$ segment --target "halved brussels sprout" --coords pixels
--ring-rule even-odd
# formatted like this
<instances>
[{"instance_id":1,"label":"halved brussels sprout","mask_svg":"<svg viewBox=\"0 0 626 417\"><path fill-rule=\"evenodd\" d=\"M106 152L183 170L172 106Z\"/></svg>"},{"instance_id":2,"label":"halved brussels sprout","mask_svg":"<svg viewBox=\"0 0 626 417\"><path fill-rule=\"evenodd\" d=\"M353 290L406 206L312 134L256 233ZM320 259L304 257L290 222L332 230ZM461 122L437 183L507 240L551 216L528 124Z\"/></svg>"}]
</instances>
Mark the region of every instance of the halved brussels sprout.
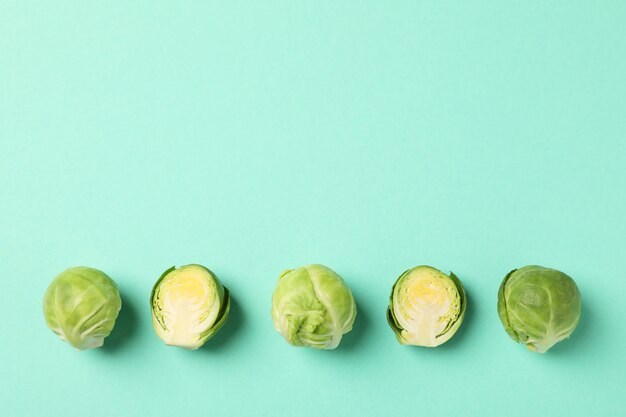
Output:
<instances>
[{"instance_id":1,"label":"halved brussels sprout","mask_svg":"<svg viewBox=\"0 0 626 417\"><path fill-rule=\"evenodd\" d=\"M498 314L506 331L514 341L525 344L528 349L535 352L544 353L561 340L569 337L576 327L579 321L581 313L581 298L580 293L573 279L567 275L557 270L532 265L511 271L502 281L498 294Z\"/></svg>"},{"instance_id":2,"label":"halved brussels sprout","mask_svg":"<svg viewBox=\"0 0 626 417\"><path fill-rule=\"evenodd\" d=\"M103 272L93 268L80 266L67 269L59 274L48 287L45 293L43 303L43 310L46 322L49 328L63 340L79 350L85 350L102 346L105 338L109 335L114 327L121 305L121 300L117 285L112 279Z\"/></svg>"},{"instance_id":3,"label":"halved brussels sprout","mask_svg":"<svg viewBox=\"0 0 626 417\"><path fill-rule=\"evenodd\" d=\"M322 349L333 349L338 346L343 335L351 330L356 316L356 304L349 288L341 277L328 267L321 265L309 265L298 269L284 271L280 276L272 298L272 317L275 329L280 332L287 342L295 346L304 346Z\"/></svg>"},{"instance_id":4,"label":"halved brussels sprout","mask_svg":"<svg viewBox=\"0 0 626 417\"><path fill-rule=\"evenodd\" d=\"M404 272L397 280L392 288L389 306L387 312L387 321L401 344L431 347L439 346L450 339L456 332L462 323L466 307L466 298L463 286L459 279L451 272L449 276L438 270L429 266L418 266Z\"/></svg>"},{"instance_id":5,"label":"halved brussels sprout","mask_svg":"<svg viewBox=\"0 0 626 417\"><path fill-rule=\"evenodd\" d=\"M228 316L230 305L230 297L228 289L223 286L218 279L210 270L203 266L195 264L191 264L179 268L173 267L164 272L154 286L151 297L152 316L153 326L158 336L168 345L177 346L193 350L200 347L222 327Z\"/></svg>"}]
</instances>

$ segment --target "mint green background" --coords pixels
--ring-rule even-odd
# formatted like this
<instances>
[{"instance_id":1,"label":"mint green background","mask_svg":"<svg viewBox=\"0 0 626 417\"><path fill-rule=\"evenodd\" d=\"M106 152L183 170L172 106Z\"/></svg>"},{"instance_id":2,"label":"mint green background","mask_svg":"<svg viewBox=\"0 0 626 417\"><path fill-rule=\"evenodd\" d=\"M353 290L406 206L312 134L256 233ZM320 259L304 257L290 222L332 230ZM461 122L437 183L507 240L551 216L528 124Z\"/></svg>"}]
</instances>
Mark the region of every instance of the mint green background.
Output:
<instances>
[{"instance_id":1,"label":"mint green background","mask_svg":"<svg viewBox=\"0 0 626 417\"><path fill-rule=\"evenodd\" d=\"M37 2L0 2L0 258L3 274L0 295L0 415L5 416L394 416L613 416L626 414L625 306L626 232L626 2L409 1ZM356 326L335 352L297 349L286 344L272 327L269 299L281 270L313 262L325 263L343 275L354 291L359 310ZM508 270L531 263L562 269L576 279L583 295L583 318L574 336L542 357L509 340L496 316L496 289ZM199 351L191 352L165 346L152 331L147 300L153 283L167 266L199 262L213 269L231 290L235 301L229 323ZM384 319L389 287L405 268L424 263L457 273L470 295L467 319L454 339L437 350L399 346ZM45 327L40 305L46 286L58 272L72 265L90 265L106 271L120 284L124 305L116 328L103 349L76 353Z\"/></svg>"}]
</instances>

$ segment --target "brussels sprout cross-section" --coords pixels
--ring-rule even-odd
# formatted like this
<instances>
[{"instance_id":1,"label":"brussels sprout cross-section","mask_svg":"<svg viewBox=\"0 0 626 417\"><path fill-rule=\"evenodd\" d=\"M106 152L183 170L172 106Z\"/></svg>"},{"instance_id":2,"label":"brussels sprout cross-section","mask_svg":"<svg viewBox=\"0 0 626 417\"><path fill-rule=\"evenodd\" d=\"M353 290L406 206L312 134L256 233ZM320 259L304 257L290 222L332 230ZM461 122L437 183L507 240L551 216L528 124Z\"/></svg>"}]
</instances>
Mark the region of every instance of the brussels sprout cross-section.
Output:
<instances>
[{"instance_id":1,"label":"brussels sprout cross-section","mask_svg":"<svg viewBox=\"0 0 626 417\"><path fill-rule=\"evenodd\" d=\"M452 272L449 276L438 270L429 266L418 266L404 272L397 280L392 288L389 305L387 312L387 321L401 344L431 347L439 346L449 340L457 331L463 320L466 307L466 296L460 280Z\"/></svg>"},{"instance_id":2,"label":"brussels sprout cross-section","mask_svg":"<svg viewBox=\"0 0 626 417\"><path fill-rule=\"evenodd\" d=\"M177 346L193 350L200 347L222 327L228 316L230 305L230 296L229 292L209 269L200 265L192 264L177 268L173 267L165 271L154 286L151 297L152 319L154 329L158 336L168 345Z\"/></svg>"}]
</instances>

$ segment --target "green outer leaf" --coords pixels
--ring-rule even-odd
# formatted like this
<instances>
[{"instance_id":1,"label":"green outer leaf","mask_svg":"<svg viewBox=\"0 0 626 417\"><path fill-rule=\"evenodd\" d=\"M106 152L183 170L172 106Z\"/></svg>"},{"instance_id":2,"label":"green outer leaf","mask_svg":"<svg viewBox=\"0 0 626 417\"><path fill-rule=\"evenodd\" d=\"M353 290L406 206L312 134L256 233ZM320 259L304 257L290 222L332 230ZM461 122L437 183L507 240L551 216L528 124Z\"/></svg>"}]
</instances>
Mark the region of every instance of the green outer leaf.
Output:
<instances>
[{"instance_id":1,"label":"green outer leaf","mask_svg":"<svg viewBox=\"0 0 626 417\"><path fill-rule=\"evenodd\" d=\"M230 310L231 297L230 292L210 269L200 264L188 264L177 268L173 266L164 271L154 285L151 292L150 302L152 314L152 317L156 319L160 326L165 331L167 331L162 314L155 314L154 311L156 305L155 300L156 291L161 283L171 271L191 266L196 266L206 270L215 282L218 289L221 287L223 290L223 298L221 301L220 310L213 325L202 334L201 334L199 339L200 343L198 348L202 346L205 342L215 335L225 324Z\"/></svg>"},{"instance_id":2,"label":"green outer leaf","mask_svg":"<svg viewBox=\"0 0 626 417\"><path fill-rule=\"evenodd\" d=\"M528 349L540 353L545 353L555 344L571 335L580 320L581 304L581 296L575 281L566 274L558 270L534 265L529 265L512 271L504 278L498 293L498 313L504 327L511 338L517 342L525 344Z\"/></svg>"},{"instance_id":3,"label":"green outer leaf","mask_svg":"<svg viewBox=\"0 0 626 417\"><path fill-rule=\"evenodd\" d=\"M299 268L282 271L272 295L272 319L276 330L292 345L302 347L310 347L318 349L333 349L338 346L343 335L351 330L357 314L355 302L350 289L344 280L333 270L323 265L313 264Z\"/></svg>"},{"instance_id":4,"label":"green outer leaf","mask_svg":"<svg viewBox=\"0 0 626 417\"><path fill-rule=\"evenodd\" d=\"M387 309L387 315L386 313L387 320L397 339L400 344L405 345L409 344L402 336L402 330L404 330L400 325L397 320L393 312L393 295L395 291L395 288L405 275L410 272L414 268L411 268L403 272L397 279L393 285L391 289L391 293L389 299L389 305Z\"/></svg>"},{"instance_id":5,"label":"green outer leaf","mask_svg":"<svg viewBox=\"0 0 626 417\"><path fill-rule=\"evenodd\" d=\"M106 274L98 269L81 266L69 268L57 275L48 287L44 296L43 305L44 316L48 327L62 339L77 349L82 350L100 347L113 329L122 304L117 284ZM91 304L95 302L97 306Z\"/></svg>"},{"instance_id":6,"label":"green outer leaf","mask_svg":"<svg viewBox=\"0 0 626 417\"><path fill-rule=\"evenodd\" d=\"M393 331L399 343L403 345L407 345L411 344L402 336L402 331L406 330L399 323L393 312L393 296L395 291L395 287L412 271L417 268L424 267L434 269L443 275L449 277L453 282L459 294L460 302L460 308L458 317L454 322L450 322L448 325L437 337L438 338L445 335L450 332L453 332L448 339L451 338L460 326L464 318L467 302L466 294L462 283L458 277L451 271L449 276L435 268L425 265L419 265L403 272L397 279L392 287L389 299L389 304L386 316L388 323Z\"/></svg>"},{"instance_id":7,"label":"green outer leaf","mask_svg":"<svg viewBox=\"0 0 626 417\"><path fill-rule=\"evenodd\" d=\"M150 300L150 304L152 316L156 318L159 324L163 330L166 330L162 315L160 314L158 315L154 314L155 303L154 299L156 291L160 284L167 275L177 267L173 266L168 269L164 271L156 282L153 286L151 293Z\"/></svg>"},{"instance_id":8,"label":"green outer leaf","mask_svg":"<svg viewBox=\"0 0 626 417\"><path fill-rule=\"evenodd\" d=\"M217 333L223 326L226 322L230 309L230 292L227 288L222 285L224 292L224 297L216 321L212 327L208 329L206 333L201 337L201 344L203 344Z\"/></svg>"},{"instance_id":9,"label":"green outer leaf","mask_svg":"<svg viewBox=\"0 0 626 417\"><path fill-rule=\"evenodd\" d=\"M460 326L464 318L467 303L466 294L462 283L456 275L451 271L448 277L454 282L456 288L459 293L460 303L460 307L459 314L457 318L454 322L450 322L447 328L442 331L437 337L441 337L451 331L456 332Z\"/></svg>"},{"instance_id":10,"label":"green outer leaf","mask_svg":"<svg viewBox=\"0 0 626 417\"><path fill-rule=\"evenodd\" d=\"M283 271L280 275L272 296L272 317L275 329L280 332L287 342L295 346L303 347L308 346L322 349L329 344L332 337L331 328L326 321L327 312L325 306L318 300L312 280L311 273L307 267L302 267Z\"/></svg>"},{"instance_id":11,"label":"green outer leaf","mask_svg":"<svg viewBox=\"0 0 626 417\"><path fill-rule=\"evenodd\" d=\"M498 293L498 302L497 304L498 314L503 325L505 330L510 337L517 342L520 342L520 338L518 333L511 327L510 322L508 315L508 309L505 295L504 293L506 285L509 279L512 275L518 269L514 269L507 274L503 280L499 288Z\"/></svg>"}]
</instances>

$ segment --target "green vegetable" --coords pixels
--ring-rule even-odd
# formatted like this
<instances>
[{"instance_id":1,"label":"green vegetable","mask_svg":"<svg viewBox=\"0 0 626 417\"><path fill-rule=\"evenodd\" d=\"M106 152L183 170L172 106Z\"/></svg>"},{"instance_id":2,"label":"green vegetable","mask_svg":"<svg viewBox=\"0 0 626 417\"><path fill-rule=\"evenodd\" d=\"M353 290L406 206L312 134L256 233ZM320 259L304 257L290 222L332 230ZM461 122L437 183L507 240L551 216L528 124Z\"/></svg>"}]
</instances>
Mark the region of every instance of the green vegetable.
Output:
<instances>
[{"instance_id":1,"label":"green vegetable","mask_svg":"<svg viewBox=\"0 0 626 417\"><path fill-rule=\"evenodd\" d=\"M193 350L200 347L222 327L228 316L230 305L230 297L229 292L209 269L200 265L192 264L177 268L173 267L165 271L153 287L151 298L152 316L153 327L158 336L168 345L177 346Z\"/></svg>"},{"instance_id":2,"label":"green vegetable","mask_svg":"<svg viewBox=\"0 0 626 417\"><path fill-rule=\"evenodd\" d=\"M463 286L459 279L451 272L449 276L438 270L429 266L418 266L404 272L397 280L392 288L389 306L387 312L387 321L401 344L431 347L439 346L449 340L456 332L462 323L466 308L466 298Z\"/></svg>"},{"instance_id":3,"label":"green vegetable","mask_svg":"<svg viewBox=\"0 0 626 417\"><path fill-rule=\"evenodd\" d=\"M341 277L328 267L321 265L310 265L296 269L284 271L280 276L272 298L272 315L274 326L291 345L298 346L306 346L321 349L333 349L338 346L343 335L351 330L356 316L356 304L349 288Z\"/></svg>"},{"instance_id":4,"label":"green vegetable","mask_svg":"<svg viewBox=\"0 0 626 417\"><path fill-rule=\"evenodd\" d=\"M503 280L498 293L498 314L506 331L513 340L526 345L529 350L544 353L558 342L570 336L578 324L581 313L581 297L578 289L573 279L560 271L539 266L527 266L511 271Z\"/></svg>"},{"instance_id":5,"label":"green vegetable","mask_svg":"<svg viewBox=\"0 0 626 417\"><path fill-rule=\"evenodd\" d=\"M61 272L48 287L45 293L43 303L43 310L47 326L62 339L77 349L82 350L100 347L113 328L121 306L121 300L116 283L103 272L93 268L85 267L74 267Z\"/></svg>"}]
</instances>

